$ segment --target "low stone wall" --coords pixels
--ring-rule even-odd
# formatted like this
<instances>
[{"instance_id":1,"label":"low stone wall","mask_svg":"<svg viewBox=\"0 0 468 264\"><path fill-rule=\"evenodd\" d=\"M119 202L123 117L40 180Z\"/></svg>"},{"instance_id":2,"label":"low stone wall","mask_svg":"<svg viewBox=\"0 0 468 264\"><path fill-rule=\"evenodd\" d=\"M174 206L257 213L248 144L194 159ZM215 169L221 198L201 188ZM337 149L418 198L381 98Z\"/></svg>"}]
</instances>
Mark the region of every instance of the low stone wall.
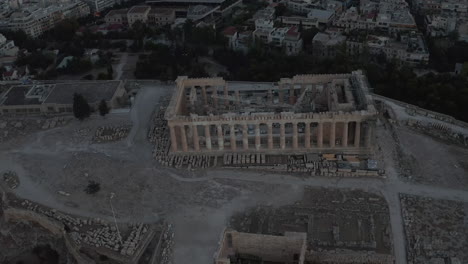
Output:
<instances>
[{"instance_id":1,"label":"low stone wall","mask_svg":"<svg viewBox=\"0 0 468 264\"><path fill-rule=\"evenodd\" d=\"M95 264L94 261L84 256L79 253L79 249L65 231L64 225L58 221L45 216L41 215L29 210L20 209L16 208L5 208L4 211L4 216L6 221L22 221L24 220L37 223L49 231L53 234L57 236L63 237L67 249L70 254L72 254L76 261L81 264Z\"/></svg>"},{"instance_id":2,"label":"low stone wall","mask_svg":"<svg viewBox=\"0 0 468 264\"><path fill-rule=\"evenodd\" d=\"M45 216L40 215L32 211L14 208L5 208L4 211L4 216L6 221L13 221L17 220L18 221L25 220L37 223L55 235L60 236L64 235L65 231L64 230L64 225L57 221L49 218Z\"/></svg>"},{"instance_id":3,"label":"low stone wall","mask_svg":"<svg viewBox=\"0 0 468 264\"><path fill-rule=\"evenodd\" d=\"M365 263L374 264L394 264L394 257L390 255L373 253L363 252L341 252L331 251L329 252L309 252L309 255L306 257L307 261L315 261L319 263L326 264L361 264Z\"/></svg>"},{"instance_id":4,"label":"low stone wall","mask_svg":"<svg viewBox=\"0 0 468 264\"><path fill-rule=\"evenodd\" d=\"M377 100L381 100L390 101L394 103L411 111L419 115L450 123L461 127L468 128L468 123L458 120L451 116L436 112L429 110L410 104L390 98L383 96L375 94L372 94L372 97Z\"/></svg>"}]
</instances>

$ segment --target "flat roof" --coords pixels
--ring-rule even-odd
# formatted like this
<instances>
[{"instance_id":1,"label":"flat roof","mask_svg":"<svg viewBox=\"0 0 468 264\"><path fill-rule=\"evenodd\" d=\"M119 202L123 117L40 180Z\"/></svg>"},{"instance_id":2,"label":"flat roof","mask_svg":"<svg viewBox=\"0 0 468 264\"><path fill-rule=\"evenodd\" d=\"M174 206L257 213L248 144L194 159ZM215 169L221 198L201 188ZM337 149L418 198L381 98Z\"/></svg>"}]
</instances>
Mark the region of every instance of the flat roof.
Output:
<instances>
[{"instance_id":1,"label":"flat roof","mask_svg":"<svg viewBox=\"0 0 468 264\"><path fill-rule=\"evenodd\" d=\"M137 13L144 13L151 9L151 7L149 6L133 6L129 11L128 13L130 14Z\"/></svg>"},{"instance_id":2,"label":"flat roof","mask_svg":"<svg viewBox=\"0 0 468 264\"><path fill-rule=\"evenodd\" d=\"M128 9L114 9L116 10L111 10L106 16L122 15L126 15L128 11Z\"/></svg>"},{"instance_id":3,"label":"flat roof","mask_svg":"<svg viewBox=\"0 0 468 264\"><path fill-rule=\"evenodd\" d=\"M17 85L19 86L14 86L10 88L10 90L6 93L5 98L5 102L4 100L3 105L9 106L20 105L40 105L41 103L38 98L26 98L26 96L27 92L33 87L30 85Z\"/></svg>"},{"instance_id":4,"label":"flat roof","mask_svg":"<svg viewBox=\"0 0 468 264\"><path fill-rule=\"evenodd\" d=\"M103 99L107 101L111 99L114 95L121 82L122 81L102 81L98 82L88 82L66 83L62 83L56 84L55 88L51 92L47 98L44 103L59 104L73 104L73 95L76 93L80 94L90 103L98 103Z\"/></svg>"}]
</instances>

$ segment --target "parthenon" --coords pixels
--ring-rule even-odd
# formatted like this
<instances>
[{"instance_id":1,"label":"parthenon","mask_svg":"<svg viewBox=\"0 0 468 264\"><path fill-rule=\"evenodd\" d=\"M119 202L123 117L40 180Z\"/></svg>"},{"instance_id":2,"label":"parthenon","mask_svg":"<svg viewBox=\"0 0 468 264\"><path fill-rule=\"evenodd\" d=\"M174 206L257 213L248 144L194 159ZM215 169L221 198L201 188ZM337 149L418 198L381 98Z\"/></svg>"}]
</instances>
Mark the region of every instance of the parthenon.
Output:
<instances>
[{"instance_id":1,"label":"parthenon","mask_svg":"<svg viewBox=\"0 0 468 264\"><path fill-rule=\"evenodd\" d=\"M277 83L243 82L228 82L220 78L190 78L183 76L177 77L175 91L165 115L170 129L171 153L197 153L254 152L274 154L314 152L321 153L325 152L366 154L372 148L373 130L377 113L368 90L367 79L360 70L347 74L307 75L297 75L291 78L282 78Z\"/></svg>"}]
</instances>

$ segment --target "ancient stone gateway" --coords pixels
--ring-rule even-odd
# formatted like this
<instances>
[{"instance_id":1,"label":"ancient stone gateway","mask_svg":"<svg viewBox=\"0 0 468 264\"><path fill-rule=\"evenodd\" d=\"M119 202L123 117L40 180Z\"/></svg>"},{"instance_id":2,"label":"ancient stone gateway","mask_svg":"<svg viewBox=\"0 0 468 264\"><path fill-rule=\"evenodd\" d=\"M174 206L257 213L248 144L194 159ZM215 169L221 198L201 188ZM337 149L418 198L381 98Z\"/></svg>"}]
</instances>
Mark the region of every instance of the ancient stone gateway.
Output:
<instances>
[{"instance_id":1,"label":"ancient stone gateway","mask_svg":"<svg viewBox=\"0 0 468 264\"><path fill-rule=\"evenodd\" d=\"M278 83L248 82L227 82L221 78L199 78L193 79L183 76L177 77L175 91L165 115L170 131L171 150L172 154L183 153L209 153L216 155L231 152L254 152L272 154L289 154L311 152L324 153L324 152L365 154L369 152L373 139L372 133L377 114L368 91L367 79L360 70L347 74L313 75L297 75L292 78L282 78Z\"/></svg>"}]
</instances>

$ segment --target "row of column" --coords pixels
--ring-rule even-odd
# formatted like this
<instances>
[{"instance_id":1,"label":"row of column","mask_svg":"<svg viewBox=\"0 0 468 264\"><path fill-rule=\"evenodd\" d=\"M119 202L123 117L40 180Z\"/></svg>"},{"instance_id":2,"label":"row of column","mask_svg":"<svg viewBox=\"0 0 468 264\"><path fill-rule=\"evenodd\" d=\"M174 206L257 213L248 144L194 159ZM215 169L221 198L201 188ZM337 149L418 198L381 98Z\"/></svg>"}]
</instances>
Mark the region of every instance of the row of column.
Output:
<instances>
[{"instance_id":1,"label":"row of column","mask_svg":"<svg viewBox=\"0 0 468 264\"><path fill-rule=\"evenodd\" d=\"M180 143L177 139L175 126L169 126L172 151L178 151L179 143L183 152L188 150L188 146L185 125L179 126L180 136ZM357 121L355 126L354 135L353 147L360 147L361 131L361 122ZM335 148L336 134L336 122L330 122L329 148ZM317 137L316 139L318 148L323 148L323 124L326 122L317 122ZM237 150L237 140L235 130L235 125L230 125L230 148L233 152ZM193 147L196 152L200 150L199 138L197 125L192 125ZM206 150L212 150L212 144L210 128L211 125L204 125L205 139ZM342 142L341 147L348 147L348 136L349 122L343 122L342 133ZM218 150L224 150L224 137L222 125L218 124L217 129ZM310 123L305 126L304 136L305 138L304 142L306 150L311 148L311 132ZM244 150L249 150L248 129L248 125L243 123L242 146ZM267 124L268 129L267 134L267 150L273 150L273 124ZM298 142L298 123L292 123L293 127L292 140L292 149L299 149ZM285 123L280 123L280 149L286 149L286 144ZM260 124L255 124L255 149L260 151L261 145ZM371 136L371 127L368 127L366 138L365 146L370 146Z\"/></svg>"}]
</instances>

